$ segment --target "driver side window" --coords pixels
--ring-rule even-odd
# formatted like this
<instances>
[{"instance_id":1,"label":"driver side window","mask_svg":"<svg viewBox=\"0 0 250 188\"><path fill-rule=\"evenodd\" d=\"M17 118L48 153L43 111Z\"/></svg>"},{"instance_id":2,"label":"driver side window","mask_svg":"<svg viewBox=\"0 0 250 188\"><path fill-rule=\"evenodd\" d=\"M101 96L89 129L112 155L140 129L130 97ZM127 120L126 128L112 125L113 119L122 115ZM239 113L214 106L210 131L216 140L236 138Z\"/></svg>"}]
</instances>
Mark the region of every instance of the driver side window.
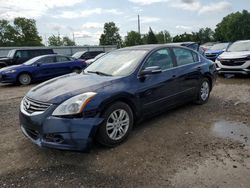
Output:
<instances>
[{"instance_id":1,"label":"driver side window","mask_svg":"<svg viewBox=\"0 0 250 188\"><path fill-rule=\"evenodd\" d=\"M148 67L157 66L161 68L163 70L165 70L173 67L174 65L168 49L161 49L157 51L156 51L150 55L150 56L147 60L143 67L143 69L147 68Z\"/></svg>"}]
</instances>

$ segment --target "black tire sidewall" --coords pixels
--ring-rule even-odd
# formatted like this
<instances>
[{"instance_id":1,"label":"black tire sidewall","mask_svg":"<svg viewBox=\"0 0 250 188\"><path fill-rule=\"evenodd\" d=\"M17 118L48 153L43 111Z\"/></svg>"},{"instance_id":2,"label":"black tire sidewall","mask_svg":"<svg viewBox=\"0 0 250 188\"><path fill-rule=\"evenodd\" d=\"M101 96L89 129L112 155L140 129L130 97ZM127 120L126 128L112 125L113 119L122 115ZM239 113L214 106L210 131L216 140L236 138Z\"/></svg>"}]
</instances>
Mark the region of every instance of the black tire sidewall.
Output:
<instances>
[{"instance_id":1,"label":"black tire sidewall","mask_svg":"<svg viewBox=\"0 0 250 188\"><path fill-rule=\"evenodd\" d=\"M102 145L109 147L113 147L120 144L121 143L127 138L132 129L134 121L133 114L133 113L130 107L125 103L121 102L117 102L112 104L103 112L104 113L100 116L105 118L104 122L101 124L97 131L96 140ZM106 128L107 120L111 113L118 109L122 109L126 111L128 113L129 117L129 127L126 133L121 139L117 140L113 140L107 135Z\"/></svg>"}]
</instances>

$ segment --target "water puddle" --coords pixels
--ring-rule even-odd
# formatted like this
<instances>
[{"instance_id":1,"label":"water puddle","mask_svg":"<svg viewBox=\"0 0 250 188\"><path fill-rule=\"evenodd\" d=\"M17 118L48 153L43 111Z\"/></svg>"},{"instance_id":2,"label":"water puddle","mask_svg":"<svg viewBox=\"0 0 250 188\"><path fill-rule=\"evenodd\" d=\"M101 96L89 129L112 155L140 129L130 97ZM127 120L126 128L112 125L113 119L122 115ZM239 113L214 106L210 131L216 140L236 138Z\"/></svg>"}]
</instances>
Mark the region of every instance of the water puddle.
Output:
<instances>
[{"instance_id":1,"label":"water puddle","mask_svg":"<svg viewBox=\"0 0 250 188\"><path fill-rule=\"evenodd\" d=\"M229 121L222 120L217 122L216 122L212 128L212 130L215 134L215 135L219 137L231 139L242 143L250 147L250 125L244 124L244 123Z\"/></svg>"}]
</instances>

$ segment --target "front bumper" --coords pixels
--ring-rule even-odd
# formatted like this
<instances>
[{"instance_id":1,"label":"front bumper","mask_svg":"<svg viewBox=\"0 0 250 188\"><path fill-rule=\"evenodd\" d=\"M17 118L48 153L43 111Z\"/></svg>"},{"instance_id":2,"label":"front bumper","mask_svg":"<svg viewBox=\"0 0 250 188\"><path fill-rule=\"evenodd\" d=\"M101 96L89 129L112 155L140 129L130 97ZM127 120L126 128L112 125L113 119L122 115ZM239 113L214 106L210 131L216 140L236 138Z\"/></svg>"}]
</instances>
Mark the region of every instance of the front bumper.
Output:
<instances>
[{"instance_id":1,"label":"front bumper","mask_svg":"<svg viewBox=\"0 0 250 188\"><path fill-rule=\"evenodd\" d=\"M250 69L231 69L221 68L217 68L218 73L221 74L237 74L250 75Z\"/></svg>"},{"instance_id":2,"label":"front bumper","mask_svg":"<svg viewBox=\"0 0 250 188\"><path fill-rule=\"evenodd\" d=\"M12 75L6 74L4 74L0 73L0 82L3 83L15 83L16 81L16 77Z\"/></svg>"},{"instance_id":3,"label":"front bumper","mask_svg":"<svg viewBox=\"0 0 250 188\"><path fill-rule=\"evenodd\" d=\"M250 75L250 61L246 61L244 64L240 65L236 65L232 66L224 65L219 61L216 61L217 68L217 72L220 74L226 73L231 74L239 74Z\"/></svg>"},{"instance_id":4,"label":"front bumper","mask_svg":"<svg viewBox=\"0 0 250 188\"><path fill-rule=\"evenodd\" d=\"M45 147L57 149L67 150L71 150L80 151L87 150L91 147L93 137L96 131L98 126L103 122L103 119L98 117L90 118L64 118L54 117L50 115L54 109L52 105L49 109L42 114L31 116L27 115L20 111L19 116L20 121L21 129L25 136L31 140L35 144L41 147Z\"/></svg>"}]
</instances>

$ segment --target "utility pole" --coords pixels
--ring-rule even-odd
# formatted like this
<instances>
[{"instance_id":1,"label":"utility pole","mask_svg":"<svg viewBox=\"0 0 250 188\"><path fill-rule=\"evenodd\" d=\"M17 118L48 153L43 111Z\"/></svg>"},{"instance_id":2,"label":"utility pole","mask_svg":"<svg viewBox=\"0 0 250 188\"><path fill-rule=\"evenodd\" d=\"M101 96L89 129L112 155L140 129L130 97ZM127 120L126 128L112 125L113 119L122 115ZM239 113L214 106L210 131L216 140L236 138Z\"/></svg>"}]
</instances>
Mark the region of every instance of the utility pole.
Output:
<instances>
[{"instance_id":1,"label":"utility pole","mask_svg":"<svg viewBox=\"0 0 250 188\"><path fill-rule=\"evenodd\" d=\"M138 15L138 32L140 35L140 15Z\"/></svg>"},{"instance_id":2,"label":"utility pole","mask_svg":"<svg viewBox=\"0 0 250 188\"><path fill-rule=\"evenodd\" d=\"M73 42L75 42L75 38L74 33L73 31Z\"/></svg>"}]
</instances>

